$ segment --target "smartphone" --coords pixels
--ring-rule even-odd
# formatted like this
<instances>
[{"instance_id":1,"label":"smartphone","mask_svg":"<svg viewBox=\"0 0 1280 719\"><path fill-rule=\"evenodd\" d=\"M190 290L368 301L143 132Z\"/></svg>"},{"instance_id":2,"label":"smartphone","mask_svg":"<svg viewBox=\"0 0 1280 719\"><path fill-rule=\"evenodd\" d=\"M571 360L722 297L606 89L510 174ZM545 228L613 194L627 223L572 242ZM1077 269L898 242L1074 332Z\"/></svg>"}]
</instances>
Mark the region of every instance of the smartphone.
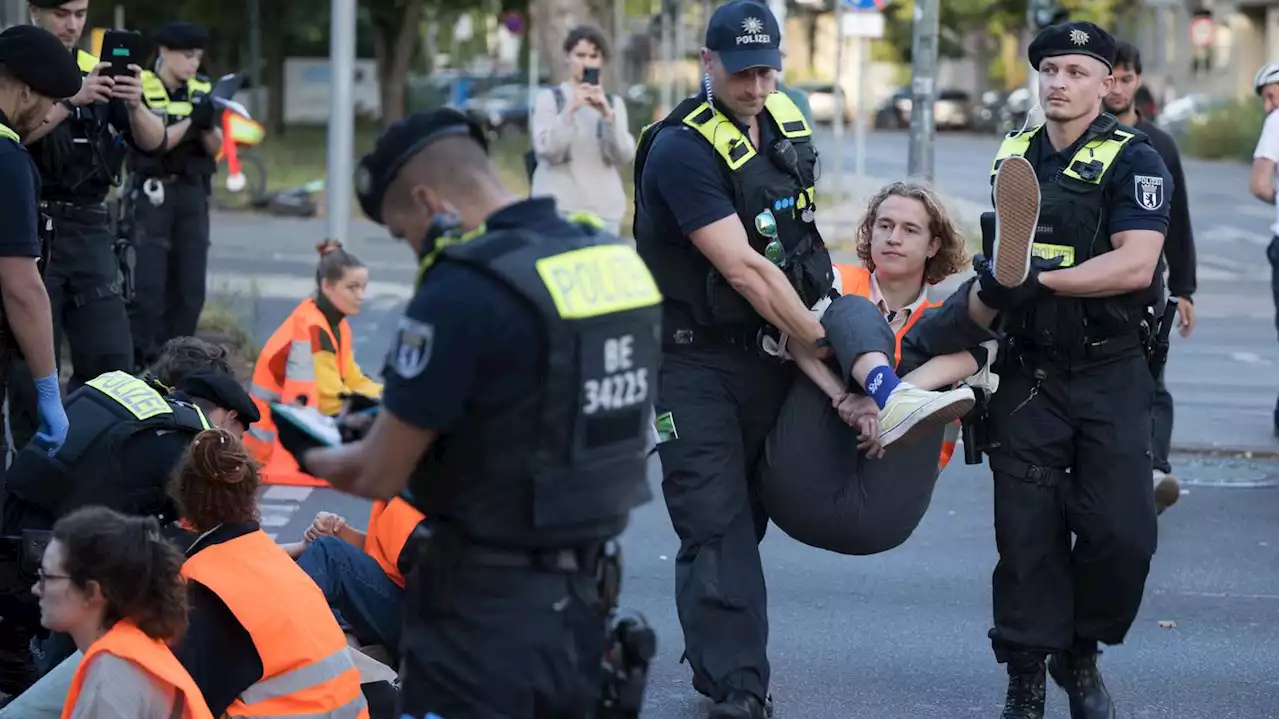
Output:
<instances>
[{"instance_id":1,"label":"smartphone","mask_svg":"<svg viewBox=\"0 0 1280 719\"><path fill-rule=\"evenodd\" d=\"M599 76L600 72L599 68L584 68L583 73L583 82L592 85L599 85Z\"/></svg>"},{"instance_id":2,"label":"smartphone","mask_svg":"<svg viewBox=\"0 0 1280 719\"><path fill-rule=\"evenodd\" d=\"M110 63L111 67L104 70L103 74L110 76L126 75L131 74L128 65L137 65L141 67L143 61L144 43L142 35L138 32L134 31L112 29L107 31L103 37L100 61Z\"/></svg>"}]
</instances>

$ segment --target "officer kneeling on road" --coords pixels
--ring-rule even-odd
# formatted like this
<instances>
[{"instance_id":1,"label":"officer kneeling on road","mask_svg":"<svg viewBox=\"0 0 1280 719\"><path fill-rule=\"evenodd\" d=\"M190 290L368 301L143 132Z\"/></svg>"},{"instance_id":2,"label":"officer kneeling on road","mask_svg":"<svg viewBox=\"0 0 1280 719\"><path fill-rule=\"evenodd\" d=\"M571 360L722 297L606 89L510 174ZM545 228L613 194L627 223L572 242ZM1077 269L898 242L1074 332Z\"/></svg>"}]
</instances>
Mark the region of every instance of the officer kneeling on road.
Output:
<instances>
[{"instance_id":1,"label":"officer kneeling on road","mask_svg":"<svg viewBox=\"0 0 1280 719\"><path fill-rule=\"evenodd\" d=\"M1166 350L1170 317L1157 329L1147 313L1160 287L1154 276L1168 227L1171 180L1163 161L1141 133L1100 110L1110 88L1116 44L1111 35L1089 22L1048 27L1031 43L1027 56L1038 74L1046 124L1005 137L992 170L996 236L984 238L984 250L994 262L980 265L979 311L1000 311L1007 340L1000 354L1000 384L988 407L990 465L995 481L995 528L999 560L993 576L994 628L989 633L998 662L1006 664L1010 679L1003 719L1039 719L1044 716L1046 656L1050 675L1068 693L1072 719L1110 719L1116 712L1097 668L1098 644L1121 644L1138 612L1157 538L1150 449L1154 376Z\"/></svg>"},{"instance_id":2,"label":"officer kneeling on road","mask_svg":"<svg viewBox=\"0 0 1280 719\"><path fill-rule=\"evenodd\" d=\"M616 544L632 509L652 499L645 477L651 394L659 357L660 295L641 257L592 221L566 222L551 198L520 199L503 185L489 157L482 129L453 109L414 115L392 126L360 164L355 184L365 214L408 242L421 258L420 280L388 357L383 409L362 439L338 448L316 449L280 405L272 405L279 438L303 470L354 494L387 500L409 487L411 503L428 517L430 535L417 540L419 554L408 578L408 613L401 643L402 714L406 717L638 716L654 636L646 626L621 622L607 638L605 624L617 594ZM604 682L601 649L620 634L622 661L617 682Z\"/></svg>"},{"instance_id":3,"label":"officer kneeling on road","mask_svg":"<svg viewBox=\"0 0 1280 719\"><path fill-rule=\"evenodd\" d=\"M49 222L38 210L39 173L21 141L40 126L55 101L79 91L79 70L56 36L38 27L19 25L0 32L0 188L0 327L0 392L4 392L9 382L11 365L20 355L36 378L37 403L40 420L38 439L47 446L58 448L67 436L68 424L60 396L60 385L56 367L49 297L41 276L47 264L50 237ZM0 467L6 460L0 455Z\"/></svg>"}]
</instances>

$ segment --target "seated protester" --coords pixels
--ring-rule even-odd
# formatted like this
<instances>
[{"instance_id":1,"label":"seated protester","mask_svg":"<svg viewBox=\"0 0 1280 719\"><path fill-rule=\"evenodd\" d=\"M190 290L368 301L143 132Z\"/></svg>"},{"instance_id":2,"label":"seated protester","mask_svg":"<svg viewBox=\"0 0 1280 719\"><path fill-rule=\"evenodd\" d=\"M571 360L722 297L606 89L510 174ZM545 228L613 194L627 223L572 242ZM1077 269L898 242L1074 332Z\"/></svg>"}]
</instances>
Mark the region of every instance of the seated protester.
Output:
<instances>
[{"instance_id":1,"label":"seated protester","mask_svg":"<svg viewBox=\"0 0 1280 719\"><path fill-rule=\"evenodd\" d=\"M856 393L857 359L868 352L881 352L894 359L901 381L924 390L948 388L987 364L987 350L981 345L995 336L969 320L965 302L969 284L939 306L926 299L926 288L965 268L965 244L933 190L915 183L892 183L872 199L857 232L857 252L868 268L836 265L838 289L844 294L830 303L822 317L839 375L826 363L804 352L794 358L812 380L795 382L767 441L760 468L762 502L774 524L800 542L846 554L874 554L900 545L914 531L929 504L938 474L951 456L943 434L958 432L958 425L926 424L913 443L898 443L885 448L878 424L879 407L872 398ZM920 343L911 329L922 315L935 312L961 315L962 321L942 323Z\"/></svg>"},{"instance_id":2,"label":"seated protester","mask_svg":"<svg viewBox=\"0 0 1280 719\"><path fill-rule=\"evenodd\" d=\"M300 303L266 342L255 366L251 391L263 418L245 436L245 445L263 468L264 483L328 487L328 483L301 472L290 454L280 448L268 407L269 402L299 403L316 409L325 415L336 416L342 410L345 398L352 396L373 400L381 396L382 386L365 375L355 360L353 333L347 318L359 313L369 279L369 270L337 241L326 241L318 246L320 258L316 273L316 293Z\"/></svg>"},{"instance_id":3,"label":"seated protester","mask_svg":"<svg viewBox=\"0 0 1280 719\"><path fill-rule=\"evenodd\" d=\"M71 680L62 711L62 719L213 719L201 692L167 645L181 635L187 623L186 589L179 572L184 556L161 536L155 518L131 518L102 507L85 507L62 518L54 526L52 539L45 550L34 592L39 599L42 625L51 630L70 634L83 656Z\"/></svg>"},{"instance_id":4,"label":"seated protester","mask_svg":"<svg viewBox=\"0 0 1280 719\"><path fill-rule=\"evenodd\" d=\"M403 499L395 498L389 501L374 501L366 533L348 526L344 518L328 512L319 512L307 532L305 541L284 547L296 559L299 566L322 590L340 625L362 646L379 645L398 658L406 570L414 552L405 550L414 531L425 519L423 514Z\"/></svg>"}]
</instances>

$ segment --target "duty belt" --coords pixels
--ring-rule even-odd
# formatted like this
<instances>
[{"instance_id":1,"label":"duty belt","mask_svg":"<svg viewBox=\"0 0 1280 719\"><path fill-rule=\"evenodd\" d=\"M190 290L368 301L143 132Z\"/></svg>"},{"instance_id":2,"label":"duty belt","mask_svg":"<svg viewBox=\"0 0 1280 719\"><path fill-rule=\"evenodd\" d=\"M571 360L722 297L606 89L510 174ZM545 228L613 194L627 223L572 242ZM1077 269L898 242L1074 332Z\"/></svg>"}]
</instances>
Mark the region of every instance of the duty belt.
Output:
<instances>
[{"instance_id":1,"label":"duty belt","mask_svg":"<svg viewBox=\"0 0 1280 719\"><path fill-rule=\"evenodd\" d=\"M412 538L428 554L440 553L456 564L494 568L525 569L557 573L573 574L594 569L599 551L598 546L590 550L571 548L527 550L485 546L430 530L421 525L414 533Z\"/></svg>"},{"instance_id":2,"label":"duty belt","mask_svg":"<svg viewBox=\"0 0 1280 719\"><path fill-rule=\"evenodd\" d=\"M1143 343L1135 330L1134 332L1108 338L1080 343L1046 344L1020 337L1010 337L1010 344L1015 354L1028 359L1042 359L1050 363L1098 363L1132 349L1141 347Z\"/></svg>"},{"instance_id":3,"label":"duty belt","mask_svg":"<svg viewBox=\"0 0 1280 719\"><path fill-rule=\"evenodd\" d=\"M40 209L53 217L86 224L96 224L108 221L109 215L104 203L78 204L68 202L44 200L39 203Z\"/></svg>"},{"instance_id":4,"label":"duty belt","mask_svg":"<svg viewBox=\"0 0 1280 719\"><path fill-rule=\"evenodd\" d=\"M688 326L677 325L674 329L666 330L663 339L663 349L738 349L749 352L754 352L760 350L760 327L726 326L722 327Z\"/></svg>"}]
</instances>

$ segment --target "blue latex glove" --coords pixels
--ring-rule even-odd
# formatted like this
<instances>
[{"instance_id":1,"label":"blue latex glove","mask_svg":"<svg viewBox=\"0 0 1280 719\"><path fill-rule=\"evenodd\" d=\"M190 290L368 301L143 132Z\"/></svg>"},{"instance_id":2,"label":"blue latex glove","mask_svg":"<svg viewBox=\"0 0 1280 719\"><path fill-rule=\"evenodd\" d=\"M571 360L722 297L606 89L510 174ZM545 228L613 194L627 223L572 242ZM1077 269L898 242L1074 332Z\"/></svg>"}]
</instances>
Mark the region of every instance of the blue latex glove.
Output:
<instances>
[{"instance_id":1,"label":"blue latex glove","mask_svg":"<svg viewBox=\"0 0 1280 719\"><path fill-rule=\"evenodd\" d=\"M56 371L46 377L36 380L40 426L35 438L42 447L46 448L50 456L56 454L67 438L69 423L60 395L59 377Z\"/></svg>"}]
</instances>

